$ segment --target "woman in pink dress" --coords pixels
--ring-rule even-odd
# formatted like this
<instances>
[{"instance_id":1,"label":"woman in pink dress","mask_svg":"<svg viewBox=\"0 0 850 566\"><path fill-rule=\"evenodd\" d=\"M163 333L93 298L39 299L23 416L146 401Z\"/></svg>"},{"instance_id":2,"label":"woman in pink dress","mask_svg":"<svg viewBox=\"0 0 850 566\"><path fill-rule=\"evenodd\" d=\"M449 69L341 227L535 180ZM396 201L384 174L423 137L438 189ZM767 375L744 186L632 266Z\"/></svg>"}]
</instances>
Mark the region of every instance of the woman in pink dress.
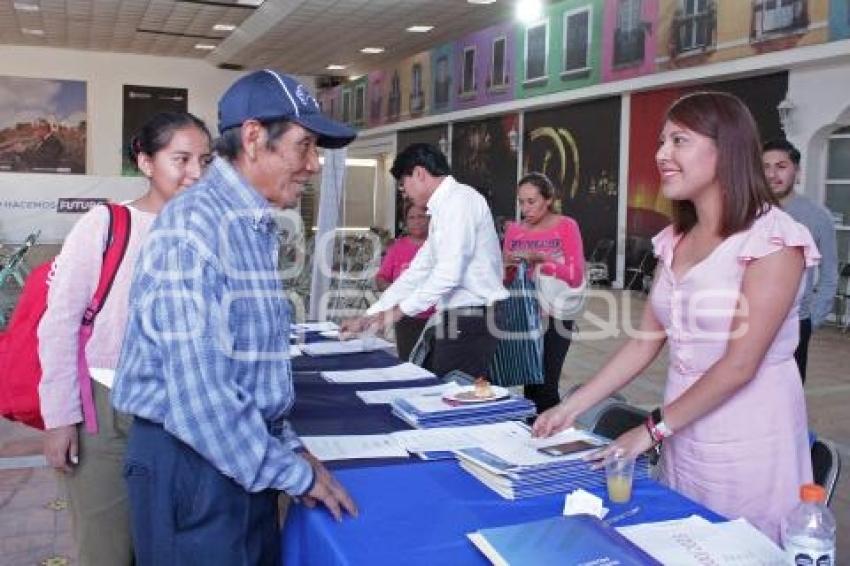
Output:
<instances>
[{"instance_id":1,"label":"woman in pink dress","mask_svg":"<svg viewBox=\"0 0 850 566\"><path fill-rule=\"evenodd\" d=\"M430 217L424 207L410 204L405 208L405 227L408 235L398 239L389 246L376 276L376 287L382 292L408 268L427 237ZM434 310L430 309L414 317L404 316L394 324L394 330L398 355L400 359L407 360L421 333Z\"/></svg>"},{"instance_id":2,"label":"woman in pink dress","mask_svg":"<svg viewBox=\"0 0 850 566\"><path fill-rule=\"evenodd\" d=\"M518 182L517 197L522 216L521 223L507 223L503 248L507 279L511 279L517 264L522 259L534 269L539 265L542 272L556 277L574 287L580 286L584 276L584 260L582 239L577 222L570 217L556 213L553 207L555 193L553 183L542 173L529 173ZM544 383L539 385L525 385L524 390L525 397L533 401L539 414L560 403L559 384L562 367L570 345L573 322L557 320L543 312L543 326L545 330L543 341Z\"/></svg>"},{"instance_id":3,"label":"woman in pink dress","mask_svg":"<svg viewBox=\"0 0 850 566\"><path fill-rule=\"evenodd\" d=\"M653 239L659 264L648 307L644 310L639 330L582 389L538 419L533 432L542 437L571 425L578 414L634 380L657 355L666 341L669 346L669 368L663 408L657 409L643 425L626 432L592 457L599 459L618 449L635 457L663 440L660 476L665 484L729 518L742 516L778 542L780 521L798 502L799 485L812 481L805 401L793 354L798 340L798 310L804 270L820 258L809 232L778 207L761 170L758 132L748 109L734 96L717 93L694 93L681 98L668 111L656 156L663 192L674 204L674 223Z\"/></svg>"}]
</instances>

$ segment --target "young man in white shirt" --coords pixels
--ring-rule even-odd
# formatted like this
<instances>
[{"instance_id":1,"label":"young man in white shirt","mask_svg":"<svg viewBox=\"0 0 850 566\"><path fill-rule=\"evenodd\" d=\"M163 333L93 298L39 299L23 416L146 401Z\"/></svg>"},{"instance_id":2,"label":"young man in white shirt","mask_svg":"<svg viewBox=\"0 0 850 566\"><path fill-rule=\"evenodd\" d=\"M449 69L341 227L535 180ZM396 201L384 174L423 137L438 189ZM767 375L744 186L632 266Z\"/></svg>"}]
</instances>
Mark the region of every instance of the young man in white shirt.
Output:
<instances>
[{"instance_id":1,"label":"young man in white shirt","mask_svg":"<svg viewBox=\"0 0 850 566\"><path fill-rule=\"evenodd\" d=\"M427 239L409 267L366 312L366 316L343 322L343 334L384 329L404 315L413 316L433 306L437 308L436 340L426 365L439 376L454 370L461 370L474 377L485 376L497 344L495 332L501 319L499 303L509 296L502 283L503 269L501 250L490 210L483 196L472 187L459 183L452 177L446 157L435 146L420 143L410 145L396 157L391 172L410 201L426 208L431 218Z\"/></svg>"}]
</instances>

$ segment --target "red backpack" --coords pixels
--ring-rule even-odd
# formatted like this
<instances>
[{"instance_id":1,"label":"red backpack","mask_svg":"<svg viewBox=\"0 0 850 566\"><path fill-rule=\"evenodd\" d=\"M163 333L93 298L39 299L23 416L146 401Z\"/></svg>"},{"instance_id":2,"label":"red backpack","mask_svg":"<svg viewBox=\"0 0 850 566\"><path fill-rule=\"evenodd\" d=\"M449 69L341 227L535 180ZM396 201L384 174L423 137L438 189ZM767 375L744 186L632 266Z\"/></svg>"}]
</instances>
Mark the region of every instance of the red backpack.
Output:
<instances>
[{"instance_id":1,"label":"red backpack","mask_svg":"<svg viewBox=\"0 0 850 566\"><path fill-rule=\"evenodd\" d=\"M52 265L51 261L37 266L27 277L16 307L5 331L0 334L0 415L10 420L18 421L35 428L44 429L44 423L40 411L38 388L41 377L41 368L39 360L37 330L41 319L47 308L48 280ZM106 299L127 247L130 233L130 212L124 205L108 203L109 223L99 282L81 323L77 365L83 411L87 429L92 433L98 431L90 376L85 358L85 348L92 331L94 320Z\"/></svg>"}]
</instances>

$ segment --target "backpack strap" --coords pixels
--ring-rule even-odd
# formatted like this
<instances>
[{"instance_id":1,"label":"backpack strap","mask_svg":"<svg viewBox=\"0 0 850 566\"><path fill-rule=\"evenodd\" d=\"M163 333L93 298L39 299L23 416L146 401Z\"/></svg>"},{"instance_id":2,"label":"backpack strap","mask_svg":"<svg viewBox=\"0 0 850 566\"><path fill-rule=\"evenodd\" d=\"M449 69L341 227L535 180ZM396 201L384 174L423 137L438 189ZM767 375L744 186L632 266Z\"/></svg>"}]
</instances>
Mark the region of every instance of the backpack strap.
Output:
<instances>
[{"instance_id":1,"label":"backpack strap","mask_svg":"<svg viewBox=\"0 0 850 566\"><path fill-rule=\"evenodd\" d=\"M85 354L86 346L92 334L94 320L101 309L110 291L118 270L128 247L131 225L129 209L123 205L108 202L109 221L106 242L98 285L81 321L78 344L77 367L84 421L88 432L95 435L98 431L98 427L92 385L92 380Z\"/></svg>"}]
</instances>

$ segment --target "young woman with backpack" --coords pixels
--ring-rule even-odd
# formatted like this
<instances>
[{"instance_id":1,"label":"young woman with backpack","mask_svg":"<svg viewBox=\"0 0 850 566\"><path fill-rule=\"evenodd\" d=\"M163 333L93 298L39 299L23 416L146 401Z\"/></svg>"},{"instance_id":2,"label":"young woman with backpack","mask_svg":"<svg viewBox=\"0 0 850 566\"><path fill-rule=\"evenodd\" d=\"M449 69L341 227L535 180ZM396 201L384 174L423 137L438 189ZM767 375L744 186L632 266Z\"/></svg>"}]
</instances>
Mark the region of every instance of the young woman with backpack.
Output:
<instances>
[{"instance_id":1,"label":"young woman with backpack","mask_svg":"<svg viewBox=\"0 0 850 566\"><path fill-rule=\"evenodd\" d=\"M156 216L171 197L198 180L210 159L211 136L204 122L189 113L161 113L153 117L130 142L129 156L148 181L148 189L141 197L127 205L130 218L129 241L102 309L94 322L90 341L85 345L85 360L90 372L96 419L96 433L82 431L84 396L89 377L78 371L77 362L81 322L98 285L111 215L105 206L96 206L79 220L65 240L50 277L46 311L38 327L39 355L43 374L39 386L40 408L45 425L44 452L49 465L59 471L66 485L80 565L129 566L133 561L126 488L122 473L130 417L115 412L109 401L112 376L118 360L126 323L131 281L139 251Z\"/></svg>"}]
</instances>

